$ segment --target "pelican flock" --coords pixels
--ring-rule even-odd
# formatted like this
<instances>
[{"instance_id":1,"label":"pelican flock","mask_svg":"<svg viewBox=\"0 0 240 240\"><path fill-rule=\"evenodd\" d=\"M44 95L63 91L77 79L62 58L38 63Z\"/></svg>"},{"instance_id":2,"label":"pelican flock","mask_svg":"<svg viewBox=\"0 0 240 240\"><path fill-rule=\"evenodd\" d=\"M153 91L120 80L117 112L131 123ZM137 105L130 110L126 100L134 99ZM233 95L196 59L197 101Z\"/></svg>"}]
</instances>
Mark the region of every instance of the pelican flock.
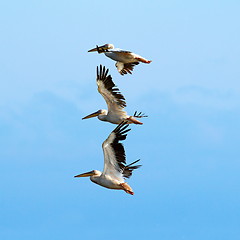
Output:
<instances>
[{"instance_id":1,"label":"pelican flock","mask_svg":"<svg viewBox=\"0 0 240 240\"><path fill-rule=\"evenodd\" d=\"M149 60L148 60L145 58L132 52L124 50L118 48L114 48L114 45L112 44L106 44L102 46L96 46L96 48L91 49L87 52L93 52L97 51L99 53L103 53L108 57L115 61L116 61L115 67L116 66L118 71L121 75L128 74L126 73L132 74L132 73L134 66L138 65L140 62L149 64L150 63L153 61Z\"/></svg>"},{"instance_id":2,"label":"pelican flock","mask_svg":"<svg viewBox=\"0 0 240 240\"><path fill-rule=\"evenodd\" d=\"M97 111L82 118L82 119L86 119L94 117L98 117L99 120L108 122L119 125L109 134L107 139L103 142L102 147L104 155L104 165L103 172L96 170L94 170L74 176L75 177L90 177L91 181L103 187L111 189L122 190L129 194L133 195L134 193L132 189L125 180L131 176L133 171L142 165L135 165L141 160L137 160L127 165L126 162L125 150L121 141L125 140L129 131L129 124L144 124L136 118L140 118L147 117L141 112L134 111L136 112L132 116L128 115L124 109L126 106L126 102L124 97L114 83L110 74L108 74L109 70L104 66L100 65L97 69L97 77L96 79L99 92L105 100L107 105L108 110L102 109ZM108 57L116 61L116 65L118 72L122 75L129 73L132 74L134 66L139 64L139 62L148 63L152 62L132 52L114 48L113 44L106 44L92 49L87 52L92 52L96 51L99 53L103 53Z\"/></svg>"}]
</instances>

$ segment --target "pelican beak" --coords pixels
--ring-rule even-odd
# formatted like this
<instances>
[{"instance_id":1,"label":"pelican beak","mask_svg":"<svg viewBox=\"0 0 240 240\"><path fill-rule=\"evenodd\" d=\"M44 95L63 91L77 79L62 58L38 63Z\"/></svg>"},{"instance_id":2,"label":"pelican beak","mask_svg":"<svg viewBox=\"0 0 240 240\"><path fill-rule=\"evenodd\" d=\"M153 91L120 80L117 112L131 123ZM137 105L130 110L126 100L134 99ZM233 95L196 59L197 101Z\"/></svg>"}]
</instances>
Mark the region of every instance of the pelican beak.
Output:
<instances>
[{"instance_id":1,"label":"pelican beak","mask_svg":"<svg viewBox=\"0 0 240 240\"><path fill-rule=\"evenodd\" d=\"M81 120L86 119L98 116L100 113L100 111L96 111L98 112L95 112L86 116L82 118L83 119Z\"/></svg>"},{"instance_id":2,"label":"pelican beak","mask_svg":"<svg viewBox=\"0 0 240 240\"><path fill-rule=\"evenodd\" d=\"M89 52L93 52L97 51L99 53L105 52L105 50L109 49L104 45L102 46L95 46L97 47L89 50L87 51Z\"/></svg>"},{"instance_id":3,"label":"pelican beak","mask_svg":"<svg viewBox=\"0 0 240 240\"><path fill-rule=\"evenodd\" d=\"M88 177L94 175L94 171L89 171L91 172L88 172L74 176L75 177Z\"/></svg>"}]
</instances>

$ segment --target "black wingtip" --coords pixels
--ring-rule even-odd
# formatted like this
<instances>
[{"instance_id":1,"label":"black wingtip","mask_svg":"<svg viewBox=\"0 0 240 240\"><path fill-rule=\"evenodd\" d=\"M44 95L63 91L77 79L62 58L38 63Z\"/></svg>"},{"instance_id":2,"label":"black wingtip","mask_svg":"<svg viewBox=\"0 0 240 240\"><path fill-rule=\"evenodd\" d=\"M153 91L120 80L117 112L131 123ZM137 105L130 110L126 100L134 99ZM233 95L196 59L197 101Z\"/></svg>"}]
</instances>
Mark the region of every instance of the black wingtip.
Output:
<instances>
[{"instance_id":1,"label":"black wingtip","mask_svg":"<svg viewBox=\"0 0 240 240\"><path fill-rule=\"evenodd\" d=\"M140 159L137 160L127 165L126 167L132 166L134 164L140 161ZM136 165L140 167L141 166L143 165Z\"/></svg>"},{"instance_id":2,"label":"black wingtip","mask_svg":"<svg viewBox=\"0 0 240 240\"><path fill-rule=\"evenodd\" d=\"M111 132L115 133L116 136L115 141L122 141L126 139L127 135L126 133L130 131L132 129L127 129L129 125L130 124L128 124L124 121L122 122Z\"/></svg>"},{"instance_id":3,"label":"black wingtip","mask_svg":"<svg viewBox=\"0 0 240 240\"><path fill-rule=\"evenodd\" d=\"M117 87L114 83L112 79L111 73L110 75L109 72L109 68L108 70L105 66L99 65L101 66L97 67L97 83L101 82L110 94L112 94L115 99L115 101L119 106L123 108L126 107L126 104L124 96L121 93ZM103 95L101 92L101 88L100 91L100 93Z\"/></svg>"},{"instance_id":4,"label":"black wingtip","mask_svg":"<svg viewBox=\"0 0 240 240\"><path fill-rule=\"evenodd\" d=\"M119 124L118 125L113 131L113 132L117 133L121 133L127 128L128 128L129 124L125 121L123 121ZM130 131L132 129L127 129L126 131Z\"/></svg>"},{"instance_id":5,"label":"black wingtip","mask_svg":"<svg viewBox=\"0 0 240 240\"><path fill-rule=\"evenodd\" d=\"M139 112L135 111L133 117L139 118L148 117L148 116L141 112L137 113Z\"/></svg>"},{"instance_id":6,"label":"black wingtip","mask_svg":"<svg viewBox=\"0 0 240 240\"><path fill-rule=\"evenodd\" d=\"M130 178L132 175L133 170L137 169L143 165L133 165L136 163L140 161L140 159L139 159L135 161L130 164L129 164L126 166L125 167L123 172L123 176L126 178Z\"/></svg>"},{"instance_id":7,"label":"black wingtip","mask_svg":"<svg viewBox=\"0 0 240 240\"><path fill-rule=\"evenodd\" d=\"M109 69L108 69L104 66L100 64L100 66L97 66L97 80L103 80L103 81L107 79L108 78L106 77L111 78L111 75L108 75Z\"/></svg>"}]
</instances>

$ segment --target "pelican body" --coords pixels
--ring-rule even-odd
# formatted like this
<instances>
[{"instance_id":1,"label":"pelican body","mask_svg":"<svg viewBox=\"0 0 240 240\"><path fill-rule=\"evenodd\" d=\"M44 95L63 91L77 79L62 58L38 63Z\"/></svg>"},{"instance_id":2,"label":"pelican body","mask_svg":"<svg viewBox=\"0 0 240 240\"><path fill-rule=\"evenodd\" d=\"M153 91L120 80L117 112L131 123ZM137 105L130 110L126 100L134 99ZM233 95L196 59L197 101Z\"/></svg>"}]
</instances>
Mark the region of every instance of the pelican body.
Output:
<instances>
[{"instance_id":1,"label":"pelican body","mask_svg":"<svg viewBox=\"0 0 240 240\"><path fill-rule=\"evenodd\" d=\"M126 139L127 133L131 129L127 129L129 125L125 122L120 123L110 134L107 139L103 142L102 146L104 155L104 168L102 172L95 170L74 176L77 177L88 177L89 175L91 181L97 184L106 188L119 190L123 190L127 193L133 195L134 193L131 187L125 182L125 178L129 178L132 174L133 170L138 168L142 165L133 165L139 161L138 160L126 166L126 162L125 151L123 145L119 142Z\"/></svg>"},{"instance_id":2,"label":"pelican body","mask_svg":"<svg viewBox=\"0 0 240 240\"><path fill-rule=\"evenodd\" d=\"M96 46L96 48L94 48L88 51L88 52L92 52L96 51L99 53L103 53L108 57L115 61L116 61L115 67L116 66L118 71L121 75L128 74L126 73L132 74L132 73L134 66L139 64L140 62L145 63L151 63L151 61L144 58L139 55L136 54L129 51L118 49L120 48L114 48L114 45L112 44L106 44L102 46Z\"/></svg>"},{"instance_id":3,"label":"pelican body","mask_svg":"<svg viewBox=\"0 0 240 240\"><path fill-rule=\"evenodd\" d=\"M137 118L148 117L141 113L140 111L140 113L135 112L133 116L129 116L124 109L126 106L125 98L124 97L114 83L113 83L111 75L108 75L108 69L107 69L101 65L100 64L100 68L97 67L97 84L99 93L102 95L106 102L108 107L108 110L102 109L87 116L81 119L86 119L94 117L98 117L98 119L102 121L106 121L115 124L119 124L123 121L127 121L129 123L140 124L144 124L135 118Z\"/></svg>"}]
</instances>

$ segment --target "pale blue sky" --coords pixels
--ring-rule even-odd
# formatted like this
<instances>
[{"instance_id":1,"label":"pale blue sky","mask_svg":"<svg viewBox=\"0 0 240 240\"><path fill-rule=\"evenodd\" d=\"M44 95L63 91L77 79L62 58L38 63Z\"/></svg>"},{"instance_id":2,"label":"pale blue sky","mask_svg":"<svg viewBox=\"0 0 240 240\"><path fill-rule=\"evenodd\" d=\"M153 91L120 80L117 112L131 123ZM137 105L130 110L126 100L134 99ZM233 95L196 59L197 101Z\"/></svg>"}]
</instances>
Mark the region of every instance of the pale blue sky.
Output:
<instances>
[{"instance_id":1,"label":"pale blue sky","mask_svg":"<svg viewBox=\"0 0 240 240\"><path fill-rule=\"evenodd\" d=\"M240 133L240 1L234 1L97 1L10 1L0 2L0 25L1 29L0 46L0 164L1 170L0 193L0 240L22 240L108 239L217 240L238 240L240 233L239 225L240 219L240 155L239 151ZM133 197L122 192L105 189L91 183L89 179L73 179L74 175L94 169L103 170L103 158L101 144L116 126L93 119L82 121L82 117L96 110L107 107L98 93L95 80L97 67L101 63L110 69L114 81L126 98L128 106L126 110L131 114L136 110L143 111L149 116L142 126L132 126L127 139L124 143L128 163L140 158L143 166L135 171L129 183L136 193ZM102 55L86 52L91 48L104 43L112 43L117 47L135 52L153 61L150 65L142 64L138 65L131 76L120 76L115 69L114 62Z\"/></svg>"}]
</instances>

